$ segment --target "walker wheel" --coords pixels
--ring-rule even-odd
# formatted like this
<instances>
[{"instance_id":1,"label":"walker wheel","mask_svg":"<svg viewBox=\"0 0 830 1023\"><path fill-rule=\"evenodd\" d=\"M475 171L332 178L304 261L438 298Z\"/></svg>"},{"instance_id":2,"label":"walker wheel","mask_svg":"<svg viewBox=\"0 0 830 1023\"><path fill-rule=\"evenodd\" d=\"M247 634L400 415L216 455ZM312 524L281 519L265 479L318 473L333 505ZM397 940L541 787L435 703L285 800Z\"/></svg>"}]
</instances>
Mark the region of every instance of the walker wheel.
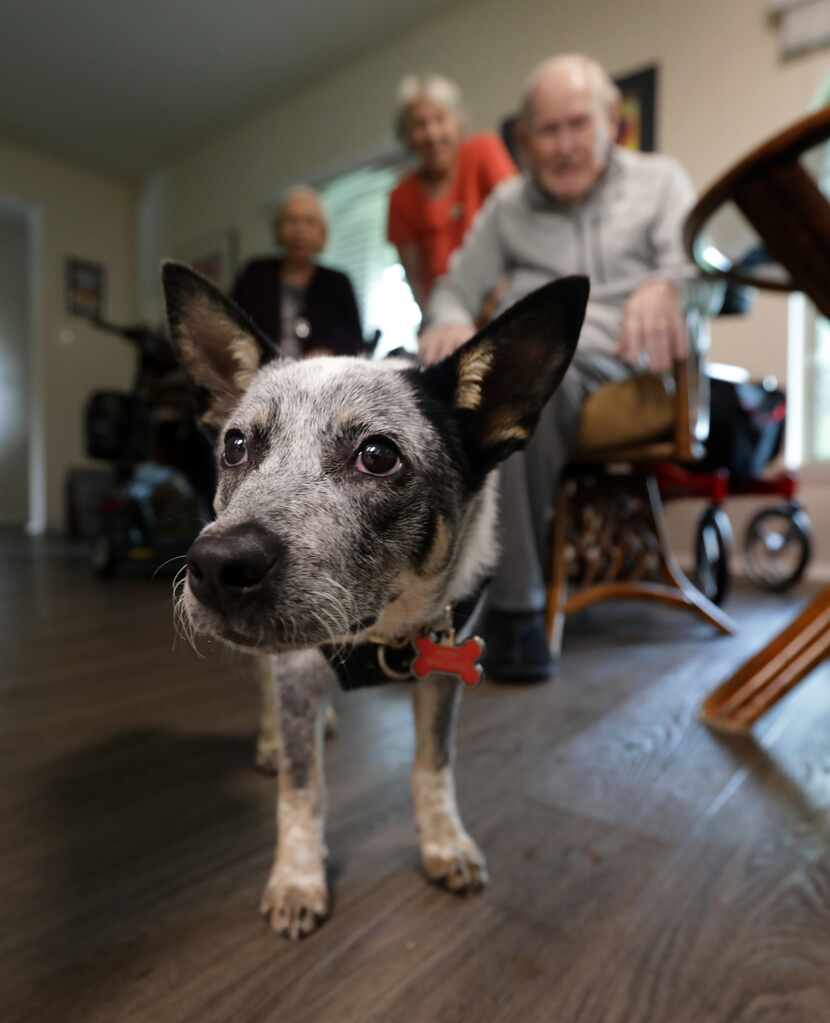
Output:
<instances>
[{"instance_id":1,"label":"walker wheel","mask_svg":"<svg viewBox=\"0 0 830 1023\"><path fill-rule=\"evenodd\" d=\"M796 584L803 576L812 554L812 540L810 520L803 508L797 502L764 509L752 518L747 528L744 540L744 553L747 575L755 585L772 592L784 592Z\"/></svg>"},{"instance_id":2,"label":"walker wheel","mask_svg":"<svg viewBox=\"0 0 830 1023\"><path fill-rule=\"evenodd\" d=\"M724 601L728 593L731 581L729 563L732 546L732 532L729 518L722 508L712 505L705 510L699 522L696 539L696 562L694 581L698 588L709 600L718 605Z\"/></svg>"}]
</instances>

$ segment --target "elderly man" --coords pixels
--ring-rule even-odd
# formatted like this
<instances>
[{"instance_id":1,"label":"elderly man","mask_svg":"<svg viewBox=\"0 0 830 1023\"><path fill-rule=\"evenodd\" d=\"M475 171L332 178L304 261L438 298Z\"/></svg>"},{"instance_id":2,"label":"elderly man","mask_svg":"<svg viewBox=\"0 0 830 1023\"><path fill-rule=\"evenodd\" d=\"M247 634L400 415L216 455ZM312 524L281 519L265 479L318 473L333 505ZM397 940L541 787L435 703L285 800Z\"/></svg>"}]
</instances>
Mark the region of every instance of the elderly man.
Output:
<instances>
[{"instance_id":1,"label":"elderly man","mask_svg":"<svg viewBox=\"0 0 830 1023\"><path fill-rule=\"evenodd\" d=\"M636 153L616 147L620 100L617 89L601 66L583 55L554 56L537 68L527 83L519 121L525 174L501 185L488 200L450 267L433 292L420 342L421 359L428 364L443 358L470 337L483 297L503 275L509 280L504 307L551 279L576 272L590 276L592 292L577 354L560 390L545 410L531 447L513 456L501 469L501 561L492 586L486 633L488 648L485 665L489 678L507 682L545 681L555 670L544 632L544 567L549 541L549 514L559 477L575 442L584 399L598 386L644 366L661 373L686 352L687 341L682 314L683 280L688 271L681 244L681 223L694 197L690 181L677 162L665 156Z\"/></svg>"}]
</instances>

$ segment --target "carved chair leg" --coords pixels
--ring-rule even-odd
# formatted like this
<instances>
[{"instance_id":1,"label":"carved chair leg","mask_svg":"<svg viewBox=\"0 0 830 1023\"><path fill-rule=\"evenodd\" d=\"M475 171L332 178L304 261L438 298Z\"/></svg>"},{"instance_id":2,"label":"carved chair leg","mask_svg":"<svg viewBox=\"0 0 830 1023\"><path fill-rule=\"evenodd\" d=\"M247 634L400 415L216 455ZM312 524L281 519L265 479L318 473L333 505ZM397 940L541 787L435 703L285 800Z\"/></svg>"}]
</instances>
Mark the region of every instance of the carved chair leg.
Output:
<instances>
[{"instance_id":1,"label":"carved chair leg","mask_svg":"<svg viewBox=\"0 0 830 1023\"><path fill-rule=\"evenodd\" d=\"M546 610L546 633L551 652L556 656L561 653L562 639L565 617L565 605L567 598L567 567L565 555L565 545L573 484L563 481L557 500L552 527L552 536Z\"/></svg>"},{"instance_id":2,"label":"carved chair leg","mask_svg":"<svg viewBox=\"0 0 830 1023\"><path fill-rule=\"evenodd\" d=\"M662 501L657 482L653 476L649 476L646 481L646 486L650 508L658 540L661 563L661 573L666 581L679 590L688 609L712 625L723 634L730 635L736 632L737 627L734 621L704 595L681 570L670 548Z\"/></svg>"},{"instance_id":3,"label":"carved chair leg","mask_svg":"<svg viewBox=\"0 0 830 1023\"><path fill-rule=\"evenodd\" d=\"M608 599L638 599L656 602L690 612L724 634L732 634L736 628L731 618L705 597L683 573L671 552L659 489L655 477L645 474L594 482L579 479L566 481L560 491L553 525L546 619L547 636L553 653L560 653L564 622L567 615ZM567 542L576 543L579 581L575 588L568 576L575 566L570 565L566 556ZM656 573L662 582L652 581Z\"/></svg>"}]
</instances>

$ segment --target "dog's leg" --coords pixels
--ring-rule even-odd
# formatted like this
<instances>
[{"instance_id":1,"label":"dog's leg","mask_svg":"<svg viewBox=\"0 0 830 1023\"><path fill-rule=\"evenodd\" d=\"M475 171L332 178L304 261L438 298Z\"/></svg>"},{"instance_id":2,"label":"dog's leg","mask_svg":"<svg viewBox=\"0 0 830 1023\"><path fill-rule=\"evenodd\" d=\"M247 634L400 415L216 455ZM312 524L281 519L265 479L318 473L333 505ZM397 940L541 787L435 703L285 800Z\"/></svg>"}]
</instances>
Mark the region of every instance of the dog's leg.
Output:
<instances>
[{"instance_id":1,"label":"dog's leg","mask_svg":"<svg viewBox=\"0 0 830 1023\"><path fill-rule=\"evenodd\" d=\"M462 893L481 889L488 882L485 858L464 827L457 809L453 768L455 718L460 695L460 683L454 678L433 675L414 684L414 704L416 731L416 753L413 774L413 791L423 866L428 877L443 884L452 891Z\"/></svg>"},{"instance_id":2,"label":"dog's leg","mask_svg":"<svg viewBox=\"0 0 830 1023\"><path fill-rule=\"evenodd\" d=\"M255 671L261 694L259 728L256 747L256 768L266 774L277 774L279 763L278 753L279 739L277 715L277 681L274 656L263 655L254 657ZM336 734L337 726L337 716L333 704L327 698L323 712L325 737L330 738Z\"/></svg>"},{"instance_id":3,"label":"dog's leg","mask_svg":"<svg viewBox=\"0 0 830 1023\"><path fill-rule=\"evenodd\" d=\"M278 771L278 751L279 743L278 734L276 680L274 668L274 657L267 655L254 657L254 668L260 691L260 717L256 748L256 767L265 773L274 774Z\"/></svg>"},{"instance_id":4,"label":"dog's leg","mask_svg":"<svg viewBox=\"0 0 830 1023\"><path fill-rule=\"evenodd\" d=\"M301 938L315 930L327 913L328 893L325 878L323 744L324 717L323 708L331 676L330 669L317 650L307 650L280 656L274 663L278 677L275 690L278 727L279 794L277 812L278 841L274 865L262 899L261 911L269 918L273 928L291 939Z\"/></svg>"}]
</instances>

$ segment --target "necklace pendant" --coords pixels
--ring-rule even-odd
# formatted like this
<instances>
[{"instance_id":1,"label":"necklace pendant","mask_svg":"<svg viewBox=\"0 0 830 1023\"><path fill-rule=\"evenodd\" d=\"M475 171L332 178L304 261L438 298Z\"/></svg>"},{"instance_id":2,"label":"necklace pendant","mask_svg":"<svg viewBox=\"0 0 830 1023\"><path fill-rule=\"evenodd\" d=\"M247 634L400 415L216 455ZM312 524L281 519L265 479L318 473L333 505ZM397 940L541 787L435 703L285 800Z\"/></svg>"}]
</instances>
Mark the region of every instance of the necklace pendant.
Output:
<instances>
[{"instance_id":1,"label":"necklace pendant","mask_svg":"<svg viewBox=\"0 0 830 1023\"><path fill-rule=\"evenodd\" d=\"M412 664L412 673L417 679L422 679L433 673L452 675L458 678L467 686L475 686L480 682L482 671L479 663L484 651L484 641L478 637L472 637L457 646L454 641L454 633L449 633L445 639L437 641L425 634L418 635L413 642L418 653Z\"/></svg>"}]
</instances>

